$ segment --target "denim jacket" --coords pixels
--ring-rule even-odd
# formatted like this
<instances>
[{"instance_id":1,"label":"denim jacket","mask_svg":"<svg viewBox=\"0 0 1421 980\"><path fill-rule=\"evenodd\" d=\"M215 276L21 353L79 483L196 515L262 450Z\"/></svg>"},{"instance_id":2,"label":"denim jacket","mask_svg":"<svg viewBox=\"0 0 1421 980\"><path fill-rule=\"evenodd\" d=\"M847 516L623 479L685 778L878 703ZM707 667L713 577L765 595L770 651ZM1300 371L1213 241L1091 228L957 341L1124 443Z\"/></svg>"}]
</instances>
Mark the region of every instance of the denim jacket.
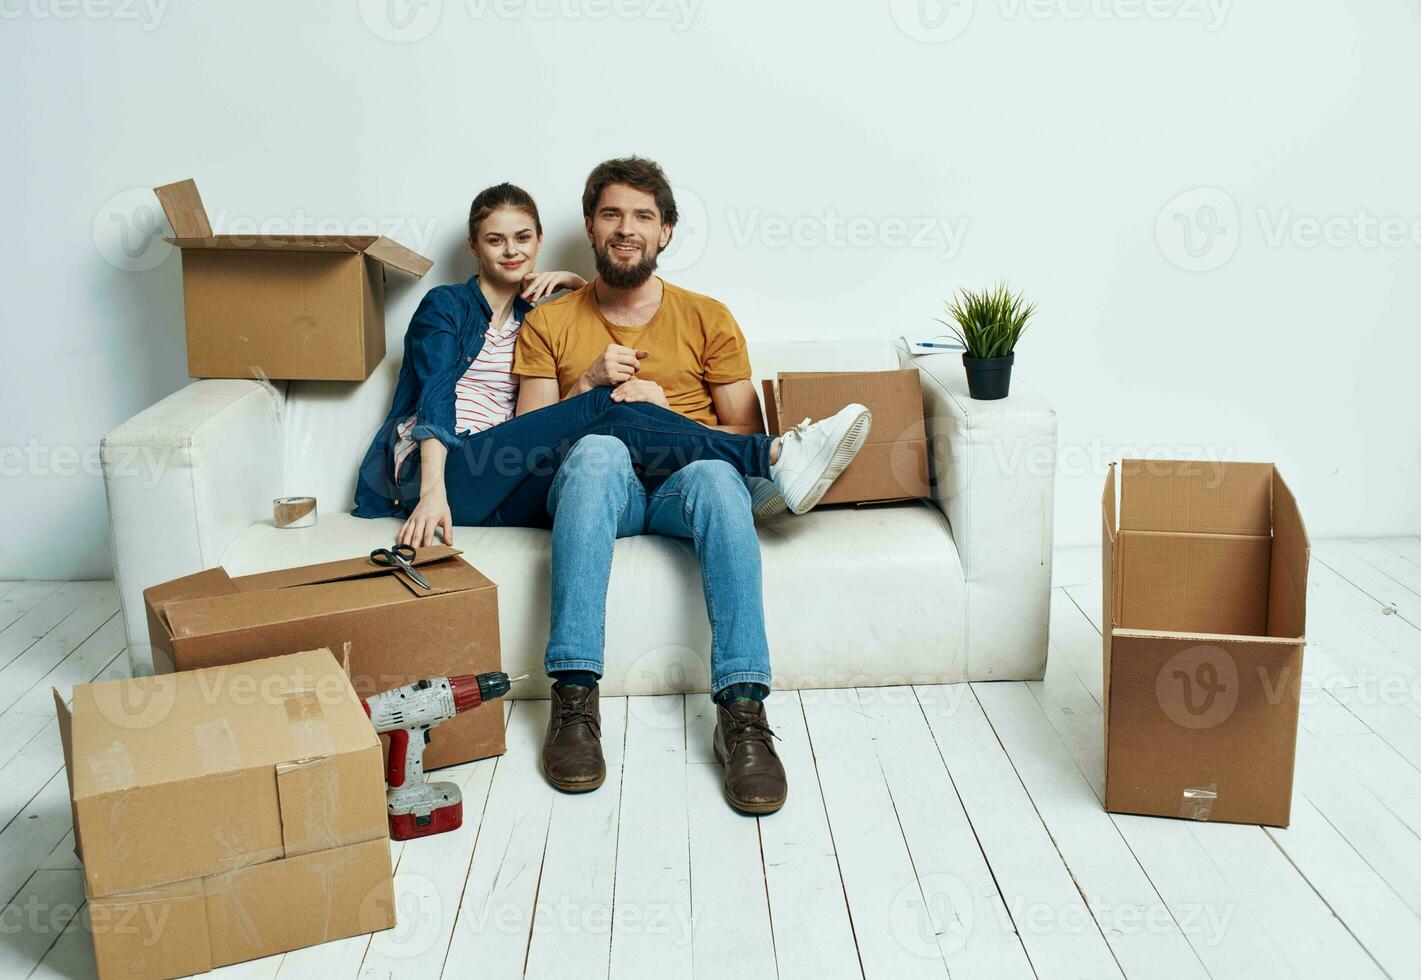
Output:
<instances>
[{"instance_id":1,"label":"denim jacket","mask_svg":"<svg viewBox=\"0 0 1421 980\"><path fill-rule=\"evenodd\" d=\"M369 518L406 515L419 500L419 452L411 453L402 466L398 483L394 480L393 461L399 423L413 415L416 421L411 434L416 443L428 438L437 438L452 451L460 446L455 427L456 383L480 352L491 321L492 309L474 276L465 283L436 287L426 294L412 318L404 339L404 357L390 411L361 462L357 479L354 516ZM520 296L514 297L513 317L521 321L532 307Z\"/></svg>"}]
</instances>

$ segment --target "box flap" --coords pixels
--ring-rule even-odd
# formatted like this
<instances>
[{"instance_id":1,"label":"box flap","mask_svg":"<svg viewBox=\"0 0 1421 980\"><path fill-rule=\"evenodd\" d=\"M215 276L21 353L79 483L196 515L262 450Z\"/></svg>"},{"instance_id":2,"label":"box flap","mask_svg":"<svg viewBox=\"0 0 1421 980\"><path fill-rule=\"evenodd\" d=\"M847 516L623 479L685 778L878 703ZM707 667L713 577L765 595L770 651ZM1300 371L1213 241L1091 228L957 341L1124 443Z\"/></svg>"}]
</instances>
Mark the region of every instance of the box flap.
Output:
<instances>
[{"instance_id":1,"label":"box flap","mask_svg":"<svg viewBox=\"0 0 1421 980\"><path fill-rule=\"evenodd\" d=\"M176 234L163 240L179 248L242 251L365 253L385 265L421 278L432 266L433 261L390 239L380 236L328 236L271 234L265 235L213 235L210 231L205 235Z\"/></svg>"},{"instance_id":2,"label":"box flap","mask_svg":"<svg viewBox=\"0 0 1421 980\"><path fill-rule=\"evenodd\" d=\"M1121 463L1119 530L1173 531L1217 534L1270 535L1273 464L1238 462L1125 459Z\"/></svg>"},{"instance_id":3,"label":"box flap","mask_svg":"<svg viewBox=\"0 0 1421 980\"><path fill-rule=\"evenodd\" d=\"M386 265L420 278L433 266L433 261L386 237L380 235L364 249L365 253Z\"/></svg>"},{"instance_id":4,"label":"box flap","mask_svg":"<svg viewBox=\"0 0 1421 980\"><path fill-rule=\"evenodd\" d=\"M391 567L376 565L366 556L359 557L240 576L233 580L233 592L251 592L390 574L398 570ZM412 564L419 567L461 555L461 550L445 545L417 549ZM485 583L489 580L479 575Z\"/></svg>"},{"instance_id":5,"label":"box flap","mask_svg":"<svg viewBox=\"0 0 1421 980\"><path fill-rule=\"evenodd\" d=\"M72 715L57 687L51 689L55 703L62 748L62 752L71 801L71 817L75 840L74 853L82 859L82 843L80 839L77 812L73 804L74 790L74 782L73 775L74 769L72 745Z\"/></svg>"},{"instance_id":6,"label":"box flap","mask_svg":"<svg viewBox=\"0 0 1421 980\"><path fill-rule=\"evenodd\" d=\"M74 799L81 800L124 788L155 785L324 754L362 749L376 743L374 733L347 678L328 649L322 649L209 669L80 685L75 688L73 714L78 719L72 739Z\"/></svg>"},{"instance_id":7,"label":"box flap","mask_svg":"<svg viewBox=\"0 0 1421 980\"><path fill-rule=\"evenodd\" d=\"M772 379L763 379L762 383L763 393L763 400L767 431L771 435L780 435L781 431L778 413L778 408L775 383Z\"/></svg>"},{"instance_id":8,"label":"box flap","mask_svg":"<svg viewBox=\"0 0 1421 980\"><path fill-rule=\"evenodd\" d=\"M153 611L161 624L171 630L166 613L168 603L189 599L232 594L237 591L237 587L224 568L219 566L150 587L143 592L146 605Z\"/></svg>"},{"instance_id":9,"label":"box flap","mask_svg":"<svg viewBox=\"0 0 1421 980\"><path fill-rule=\"evenodd\" d=\"M388 826L384 792L382 754L378 744L372 744L365 753L349 756L320 756L278 764L275 769L285 854L287 858L388 836ZM366 783L368 792L353 794L349 789Z\"/></svg>"},{"instance_id":10,"label":"box flap","mask_svg":"<svg viewBox=\"0 0 1421 980\"><path fill-rule=\"evenodd\" d=\"M177 239L198 239L211 237L213 232L194 179L188 179L155 188L154 191Z\"/></svg>"},{"instance_id":11,"label":"box flap","mask_svg":"<svg viewBox=\"0 0 1421 980\"><path fill-rule=\"evenodd\" d=\"M1289 487L1275 468L1272 493L1273 527L1267 619L1267 631L1270 636L1304 638L1306 631L1306 604L1310 543L1295 499Z\"/></svg>"}]
</instances>

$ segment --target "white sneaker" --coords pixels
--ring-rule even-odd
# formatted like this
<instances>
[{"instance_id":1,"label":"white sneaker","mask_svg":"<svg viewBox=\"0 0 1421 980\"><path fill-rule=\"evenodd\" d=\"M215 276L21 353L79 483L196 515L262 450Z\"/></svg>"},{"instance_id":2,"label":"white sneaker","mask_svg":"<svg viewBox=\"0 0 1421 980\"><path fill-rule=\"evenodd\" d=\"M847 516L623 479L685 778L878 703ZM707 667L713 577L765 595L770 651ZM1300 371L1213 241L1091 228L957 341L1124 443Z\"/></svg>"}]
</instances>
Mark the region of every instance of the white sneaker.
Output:
<instances>
[{"instance_id":1,"label":"white sneaker","mask_svg":"<svg viewBox=\"0 0 1421 980\"><path fill-rule=\"evenodd\" d=\"M812 424L808 418L782 434L779 458L771 467L771 479L780 491L790 511L797 515L806 513L816 505L861 448L870 432L871 412L864 405L853 403L829 418Z\"/></svg>"},{"instance_id":2,"label":"white sneaker","mask_svg":"<svg viewBox=\"0 0 1421 980\"><path fill-rule=\"evenodd\" d=\"M751 495L752 512L755 520L766 520L788 512L788 505L776 484L768 479L757 477L746 477L746 483Z\"/></svg>"}]
</instances>

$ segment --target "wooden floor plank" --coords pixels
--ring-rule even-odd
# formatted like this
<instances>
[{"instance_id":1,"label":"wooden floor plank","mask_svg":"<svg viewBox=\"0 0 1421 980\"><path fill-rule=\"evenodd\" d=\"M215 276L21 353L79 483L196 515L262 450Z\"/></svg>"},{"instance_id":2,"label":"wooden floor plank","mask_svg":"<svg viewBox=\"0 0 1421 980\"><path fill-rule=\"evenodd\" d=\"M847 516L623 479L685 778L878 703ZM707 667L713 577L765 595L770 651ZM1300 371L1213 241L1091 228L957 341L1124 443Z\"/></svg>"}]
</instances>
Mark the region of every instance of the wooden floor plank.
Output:
<instances>
[{"instance_id":1,"label":"wooden floor plank","mask_svg":"<svg viewBox=\"0 0 1421 980\"><path fill-rule=\"evenodd\" d=\"M566 976L572 963L580 977L608 977L624 755L627 723L626 698L608 698L600 701L603 751L608 774L602 787L590 793L554 794L546 851L538 893L532 940L528 954L527 977L557 980ZM545 726L549 703L541 701L520 702L520 709L536 712ZM530 760L517 760L517 764L529 764Z\"/></svg>"},{"instance_id":2,"label":"wooden floor plank","mask_svg":"<svg viewBox=\"0 0 1421 980\"><path fill-rule=\"evenodd\" d=\"M862 975L833 840L825 810L816 764L809 740L799 692L773 692L766 704L772 727L781 738L776 744L787 773L789 792L784 807L772 817L758 821L778 970L784 980L809 976L818 980L848 980Z\"/></svg>"},{"instance_id":3,"label":"wooden floor plank","mask_svg":"<svg viewBox=\"0 0 1421 980\"><path fill-rule=\"evenodd\" d=\"M1054 732L1033 695L1024 684L990 683L972 685L978 700L1083 896L1087 906L1126 976L1155 976L1207 980L1208 975L1190 941L1202 942L1202 936L1187 936L1156 890Z\"/></svg>"},{"instance_id":4,"label":"wooden floor plank","mask_svg":"<svg viewBox=\"0 0 1421 980\"><path fill-rule=\"evenodd\" d=\"M1378 542L1373 541L1338 540L1320 542L1313 548L1316 557L1383 605L1393 607L1397 614L1414 626L1421 627L1421 580L1421 569Z\"/></svg>"},{"instance_id":5,"label":"wooden floor plank","mask_svg":"<svg viewBox=\"0 0 1421 980\"><path fill-rule=\"evenodd\" d=\"M123 655L122 622L115 616L68 658L44 683L35 686L16 704L0 715L0 786L0 829L4 828L64 763L50 680L68 702L72 696L73 683L64 683L71 678L90 674L81 683L116 670L126 672L127 664Z\"/></svg>"},{"instance_id":6,"label":"wooden floor plank","mask_svg":"<svg viewBox=\"0 0 1421 980\"><path fill-rule=\"evenodd\" d=\"M372 935L361 966L364 974L392 978L424 978L438 976L443 969L493 778L504 757L492 757L461 767L456 771L444 770L429 774L431 781L450 781L461 789L465 818L457 829L435 837L404 841L395 870L396 927ZM503 706L495 703L486 709L501 711Z\"/></svg>"},{"instance_id":7,"label":"wooden floor plank","mask_svg":"<svg viewBox=\"0 0 1421 980\"><path fill-rule=\"evenodd\" d=\"M916 907L916 931L904 939L914 951L926 957L934 944L945 958L951 977L1032 977L1031 966L961 802L911 687L864 689L858 691L859 703L906 842L921 895L907 894L905 900Z\"/></svg>"},{"instance_id":8,"label":"wooden floor plank","mask_svg":"<svg viewBox=\"0 0 1421 980\"><path fill-rule=\"evenodd\" d=\"M84 583L93 587L74 610L0 669L0 711L4 711L19 701L60 663L118 613L119 601L112 582Z\"/></svg>"},{"instance_id":9,"label":"wooden floor plank","mask_svg":"<svg viewBox=\"0 0 1421 980\"><path fill-rule=\"evenodd\" d=\"M506 737L507 751L494 771L484 815L443 968L445 977L465 977L475 973L491 976L520 976L524 972L539 878L543 862L554 790L547 785L537 765L546 722L546 713L521 707L510 713Z\"/></svg>"},{"instance_id":10,"label":"wooden floor plank","mask_svg":"<svg viewBox=\"0 0 1421 980\"><path fill-rule=\"evenodd\" d=\"M97 589L99 583L83 582L56 583L50 582L35 582L22 585L0 600L0 670L5 667L37 641L47 635L52 628L85 602Z\"/></svg>"},{"instance_id":11,"label":"wooden floor plank","mask_svg":"<svg viewBox=\"0 0 1421 980\"><path fill-rule=\"evenodd\" d=\"M1376 539L1384 546L1391 550L1416 566L1421 567L1421 537L1414 536Z\"/></svg>"},{"instance_id":12,"label":"wooden floor plank","mask_svg":"<svg viewBox=\"0 0 1421 980\"><path fill-rule=\"evenodd\" d=\"M1267 828L1267 833L1306 877L1338 917L1391 977L1421 979L1421 956L1417 956L1417 938L1421 936L1421 916L1407 906L1367 862L1302 794L1294 800L1291 825L1287 829Z\"/></svg>"},{"instance_id":13,"label":"wooden floor plank","mask_svg":"<svg viewBox=\"0 0 1421 980\"><path fill-rule=\"evenodd\" d=\"M931 896L924 896L856 691L801 691L801 699L857 941L859 957L866 978L920 977L947 978L944 946L954 950L960 938L955 915L925 931L922 916ZM937 935L938 927L944 932L941 943Z\"/></svg>"},{"instance_id":14,"label":"wooden floor plank","mask_svg":"<svg viewBox=\"0 0 1421 980\"><path fill-rule=\"evenodd\" d=\"M38 870L28 880L10 902L0 909L0 977L26 977L46 955L83 906L85 893L82 870Z\"/></svg>"},{"instance_id":15,"label":"wooden floor plank","mask_svg":"<svg viewBox=\"0 0 1421 980\"><path fill-rule=\"evenodd\" d=\"M969 686L947 685L915 688L918 698L983 850L993 870L1007 908L1038 976L1105 978L1122 974L1071 876Z\"/></svg>"},{"instance_id":16,"label":"wooden floor plank","mask_svg":"<svg viewBox=\"0 0 1421 980\"><path fill-rule=\"evenodd\" d=\"M690 978L693 974L693 944L666 923L689 921L692 911L688 833L685 698L680 695L627 698L627 727L620 810L609 973L614 977Z\"/></svg>"},{"instance_id":17,"label":"wooden floor plank","mask_svg":"<svg viewBox=\"0 0 1421 980\"><path fill-rule=\"evenodd\" d=\"M724 768L713 755L712 741L716 723L715 703L707 696L688 695L686 729L688 826L690 837L690 874L693 923L674 922L672 927L691 931L694 973L703 977L751 976L776 977L777 969L759 831L759 819L734 811L724 800L722 779Z\"/></svg>"}]
</instances>

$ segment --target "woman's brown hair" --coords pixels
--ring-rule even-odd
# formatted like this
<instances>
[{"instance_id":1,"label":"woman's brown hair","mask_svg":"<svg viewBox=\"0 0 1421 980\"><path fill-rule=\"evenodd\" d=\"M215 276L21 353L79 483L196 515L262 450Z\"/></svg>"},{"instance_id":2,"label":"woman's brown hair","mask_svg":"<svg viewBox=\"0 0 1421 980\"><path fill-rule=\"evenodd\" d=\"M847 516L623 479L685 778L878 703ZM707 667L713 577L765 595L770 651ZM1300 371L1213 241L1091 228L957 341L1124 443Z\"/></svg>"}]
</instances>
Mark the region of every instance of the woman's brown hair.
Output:
<instances>
[{"instance_id":1,"label":"woman's brown hair","mask_svg":"<svg viewBox=\"0 0 1421 980\"><path fill-rule=\"evenodd\" d=\"M508 182L504 182L484 189L474 198L470 210L468 226L470 239L477 239L478 225L493 212L501 208L511 208L524 211L532 218L537 235L542 237L543 231L537 206L532 196L521 188Z\"/></svg>"}]
</instances>

